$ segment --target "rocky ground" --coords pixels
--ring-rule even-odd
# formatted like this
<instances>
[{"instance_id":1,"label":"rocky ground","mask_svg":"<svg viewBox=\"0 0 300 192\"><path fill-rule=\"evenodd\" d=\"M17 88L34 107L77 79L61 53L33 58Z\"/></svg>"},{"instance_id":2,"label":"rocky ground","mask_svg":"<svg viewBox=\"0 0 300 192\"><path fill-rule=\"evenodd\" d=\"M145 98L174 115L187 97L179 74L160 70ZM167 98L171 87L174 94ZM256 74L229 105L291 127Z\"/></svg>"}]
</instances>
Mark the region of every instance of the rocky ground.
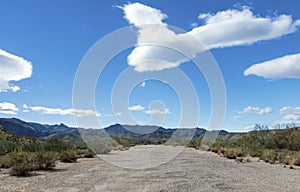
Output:
<instances>
[{"instance_id":1,"label":"rocky ground","mask_svg":"<svg viewBox=\"0 0 300 192\"><path fill-rule=\"evenodd\" d=\"M174 147L160 146L138 146L126 151L118 151L98 158L90 159L81 159L75 164L58 163L56 168L51 171L35 171L31 177L18 178L9 176L8 170L2 169L0 172L0 192L11 191L25 191L32 192L36 191L63 192L91 191L118 192L122 191L139 192L170 192L193 191L197 192L206 191L271 191L300 191L300 168L291 169L282 167L282 165L273 165L255 160L249 163L240 163L220 157L216 154L209 152L192 149L183 149ZM181 152L176 156L177 152Z\"/></svg>"}]
</instances>

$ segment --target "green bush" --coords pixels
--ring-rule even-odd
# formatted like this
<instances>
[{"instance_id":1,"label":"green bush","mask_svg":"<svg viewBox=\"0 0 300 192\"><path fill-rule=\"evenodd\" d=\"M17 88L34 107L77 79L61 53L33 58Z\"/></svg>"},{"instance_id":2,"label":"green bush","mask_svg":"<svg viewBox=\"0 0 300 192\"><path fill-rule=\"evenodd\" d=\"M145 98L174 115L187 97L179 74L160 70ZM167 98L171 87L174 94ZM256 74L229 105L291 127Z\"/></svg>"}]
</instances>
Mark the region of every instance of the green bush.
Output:
<instances>
[{"instance_id":1,"label":"green bush","mask_svg":"<svg viewBox=\"0 0 300 192\"><path fill-rule=\"evenodd\" d=\"M13 176L20 176L18 177L28 176L30 172L32 169L31 165L24 163L20 164L19 164L12 167L10 171L10 175Z\"/></svg>"},{"instance_id":2,"label":"green bush","mask_svg":"<svg viewBox=\"0 0 300 192\"><path fill-rule=\"evenodd\" d=\"M36 153L36 157L35 162L37 165L38 166L37 169L48 170L53 168L54 166L55 168L55 163L58 158L58 156L57 152L49 152L41 151Z\"/></svg>"},{"instance_id":3,"label":"green bush","mask_svg":"<svg viewBox=\"0 0 300 192\"><path fill-rule=\"evenodd\" d=\"M15 176L25 176L29 175L29 172L37 169L37 165L35 163L35 159L36 157L34 153L26 152L25 152L21 150L15 150L10 154L12 165L10 172L10 175Z\"/></svg>"},{"instance_id":4,"label":"green bush","mask_svg":"<svg viewBox=\"0 0 300 192\"><path fill-rule=\"evenodd\" d=\"M73 150L65 150L67 151L62 151L60 154L59 160L63 162L73 163L77 161L77 156L75 151Z\"/></svg>"}]
</instances>

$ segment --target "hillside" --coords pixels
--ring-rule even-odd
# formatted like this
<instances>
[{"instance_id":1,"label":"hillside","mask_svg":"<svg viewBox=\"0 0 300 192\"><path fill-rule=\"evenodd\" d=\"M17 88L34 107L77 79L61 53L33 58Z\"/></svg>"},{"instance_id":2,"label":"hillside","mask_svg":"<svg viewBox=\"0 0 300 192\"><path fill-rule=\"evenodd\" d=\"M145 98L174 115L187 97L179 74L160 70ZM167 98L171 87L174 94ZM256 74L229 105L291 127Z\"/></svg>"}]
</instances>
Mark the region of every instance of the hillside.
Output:
<instances>
[{"instance_id":1,"label":"hillside","mask_svg":"<svg viewBox=\"0 0 300 192\"><path fill-rule=\"evenodd\" d=\"M5 154L13 149L18 148L16 147L27 143L32 143L37 142L37 140L33 138L29 138L25 137L17 136L13 134L8 133L0 124L0 155L1 155Z\"/></svg>"},{"instance_id":2,"label":"hillside","mask_svg":"<svg viewBox=\"0 0 300 192\"><path fill-rule=\"evenodd\" d=\"M20 136L22 136L36 138L46 137L53 134L58 133L66 132L74 130L76 130L76 128L72 128L67 126L63 124L57 125L46 125L35 123L22 121L22 120L14 118L0 118L0 125L2 125L7 132Z\"/></svg>"},{"instance_id":3,"label":"hillside","mask_svg":"<svg viewBox=\"0 0 300 192\"><path fill-rule=\"evenodd\" d=\"M0 124L0 140L2 141L4 140L16 143L33 142L37 141L35 140L37 139L31 138L18 136L13 134L8 133Z\"/></svg>"}]
</instances>

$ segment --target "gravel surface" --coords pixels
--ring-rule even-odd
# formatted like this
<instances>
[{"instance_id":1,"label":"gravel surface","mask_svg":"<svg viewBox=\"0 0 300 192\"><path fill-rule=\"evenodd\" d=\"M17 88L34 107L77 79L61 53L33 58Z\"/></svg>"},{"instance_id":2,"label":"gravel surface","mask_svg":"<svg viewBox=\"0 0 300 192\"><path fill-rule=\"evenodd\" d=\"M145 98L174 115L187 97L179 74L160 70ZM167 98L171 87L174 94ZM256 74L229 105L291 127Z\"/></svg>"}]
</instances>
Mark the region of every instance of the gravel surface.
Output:
<instances>
[{"instance_id":1,"label":"gravel surface","mask_svg":"<svg viewBox=\"0 0 300 192\"><path fill-rule=\"evenodd\" d=\"M165 155L164 151L178 151L180 148L163 146L138 146L126 151L120 151L109 154L100 158L86 159L80 159L76 164L58 163L56 168L51 171L35 171L31 177L18 178L9 176L8 170L2 169L0 172L0 192L21 191L33 192L38 191L54 192L103 191L118 192L122 191L137 192L173 192L190 191L194 192L209 191L251 191L255 192L260 191L283 191L300 192L300 167L293 169L283 168L281 164L273 165L262 162L253 161L249 163L240 163L220 157L216 154L209 152L192 149L185 149L175 158L168 162L169 159ZM114 160L114 164L119 162L126 161L123 165L127 168L135 164L128 163L129 157L133 157L141 161L149 162L149 159L160 159L159 162L167 162L158 166L153 166L146 169L140 169L141 162L138 164L136 169L123 168L107 163L108 160ZM155 152L151 157L151 150Z\"/></svg>"}]
</instances>

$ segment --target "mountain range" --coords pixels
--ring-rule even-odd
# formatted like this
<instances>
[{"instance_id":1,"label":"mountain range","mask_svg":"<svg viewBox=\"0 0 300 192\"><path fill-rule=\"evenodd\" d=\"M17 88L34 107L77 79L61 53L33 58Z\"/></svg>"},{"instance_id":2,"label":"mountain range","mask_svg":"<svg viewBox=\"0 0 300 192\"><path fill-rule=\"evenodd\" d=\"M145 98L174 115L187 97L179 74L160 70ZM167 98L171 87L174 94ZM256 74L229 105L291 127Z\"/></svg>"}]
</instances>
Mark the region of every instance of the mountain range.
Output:
<instances>
[{"instance_id":1,"label":"mountain range","mask_svg":"<svg viewBox=\"0 0 300 192\"><path fill-rule=\"evenodd\" d=\"M61 124L52 125L35 123L33 122L26 122L16 118L0 118L0 123L6 131L14 135L34 138L42 140L53 138L57 138L69 141L75 141L82 140L82 137L87 138L99 136L108 136L112 138L119 137L123 139L130 139L138 142L139 143L150 143L154 141L158 141L163 142L171 138L187 137L196 138L202 137L205 133L209 136L213 136L217 135L222 136L227 136L231 134L225 130L215 131L208 131L202 128L185 129L181 128L179 129L171 128L173 129L156 126L126 125L122 125L118 124L112 125L103 129L88 129L69 127L61 123Z\"/></svg>"}]
</instances>

